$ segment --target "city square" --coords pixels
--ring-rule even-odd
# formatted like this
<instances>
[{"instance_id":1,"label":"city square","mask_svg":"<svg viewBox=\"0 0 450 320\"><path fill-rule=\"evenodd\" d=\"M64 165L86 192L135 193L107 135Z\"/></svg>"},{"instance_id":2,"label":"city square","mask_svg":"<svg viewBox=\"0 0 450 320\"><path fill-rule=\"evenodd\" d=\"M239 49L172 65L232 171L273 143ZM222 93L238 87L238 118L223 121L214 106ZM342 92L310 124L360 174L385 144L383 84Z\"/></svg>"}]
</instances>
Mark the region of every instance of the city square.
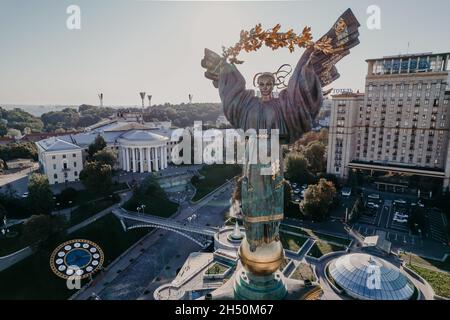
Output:
<instances>
[{"instance_id":1,"label":"city square","mask_svg":"<svg viewBox=\"0 0 450 320\"><path fill-rule=\"evenodd\" d=\"M95 13L102 5L81 0L69 7L41 0L49 15L65 20L60 30L52 19L36 29L44 41L35 40L36 56L22 49L32 37L9 18L5 20L18 28L16 41L0 30L11 50L0 64L6 75L0 82L0 300L132 300L141 303L175 303L173 315L212 317L214 301L240 301L238 314L265 314L269 305L257 303L273 301L382 301L450 300L450 103L450 48L444 39L449 26L448 18L423 17L429 37L423 37L423 27L410 25L387 9L387 0L375 5L348 0L349 4L297 2L264 3L218 2L208 7L207 2L119 2L110 5L108 12ZM4 12L24 11L24 5L5 0ZM124 27L111 23L123 15L132 23ZM411 14L420 14L423 4L418 2ZM117 37L123 37L123 48L117 49ZM19 91L18 85L29 87L30 94ZM98 39L99 50L86 35ZM99 18L86 22L84 13ZM170 23L178 19L181 31ZM207 23L217 25L217 30L209 30ZM29 58L35 65L25 70Z\"/></svg>"}]
</instances>

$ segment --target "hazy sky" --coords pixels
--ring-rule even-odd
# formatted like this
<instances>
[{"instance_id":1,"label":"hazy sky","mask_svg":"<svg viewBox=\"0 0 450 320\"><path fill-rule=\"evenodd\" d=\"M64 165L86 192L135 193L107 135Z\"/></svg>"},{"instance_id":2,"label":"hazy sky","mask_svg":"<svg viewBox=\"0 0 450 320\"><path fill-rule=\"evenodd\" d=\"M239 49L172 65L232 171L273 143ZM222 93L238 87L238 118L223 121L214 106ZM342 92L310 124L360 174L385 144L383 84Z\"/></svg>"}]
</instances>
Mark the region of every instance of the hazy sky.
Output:
<instances>
[{"instance_id":1,"label":"hazy sky","mask_svg":"<svg viewBox=\"0 0 450 320\"><path fill-rule=\"evenodd\" d=\"M239 40L240 29L250 29L260 21L265 29L281 22L283 31L291 27L299 33L305 25L311 26L315 40L323 35L346 8L351 8L360 22L360 45L336 65L342 77L333 83L331 87L363 89L366 70L365 59L406 52L410 41L409 52L450 52L450 0L406 1L401 0L309 1L211 1L193 2L189 1L97 0L0 0L0 104L98 104L97 93L104 92L104 105L136 105L140 103L139 90L153 95L152 104L186 102L189 93L193 94L196 102L219 102L218 92L204 76L200 63L205 46L219 53L222 45L230 46ZM249 88L253 74L260 71L274 71L283 63L296 64L302 50L289 54L287 49L276 50L262 49L256 53L239 55L246 62L238 67L246 78ZM81 7L81 30L70 30L66 28L67 8L71 3ZM368 30L366 8L373 3L381 8L381 30Z\"/></svg>"}]
</instances>

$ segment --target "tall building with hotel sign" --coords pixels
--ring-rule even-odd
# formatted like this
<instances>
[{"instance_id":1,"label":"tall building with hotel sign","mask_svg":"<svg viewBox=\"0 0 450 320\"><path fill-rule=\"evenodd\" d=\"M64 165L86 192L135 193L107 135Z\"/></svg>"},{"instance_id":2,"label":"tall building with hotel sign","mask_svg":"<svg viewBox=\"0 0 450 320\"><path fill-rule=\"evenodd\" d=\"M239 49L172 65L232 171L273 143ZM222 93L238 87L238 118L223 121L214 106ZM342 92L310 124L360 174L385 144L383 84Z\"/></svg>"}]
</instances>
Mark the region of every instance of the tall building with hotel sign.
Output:
<instances>
[{"instance_id":1,"label":"tall building with hotel sign","mask_svg":"<svg viewBox=\"0 0 450 320\"><path fill-rule=\"evenodd\" d=\"M367 60L368 66L364 94L343 93L332 96L333 104L329 134L329 148L327 166L327 172L346 180L349 176L349 172L364 171L372 174L376 172L390 175L427 177L442 182L443 189L449 187L450 169L450 147L449 143L450 115L450 73L449 65L450 53L424 53L420 54L399 55ZM408 186L403 184L380 183L378 187L394 189Z\"/></svg>"}]
</instances>

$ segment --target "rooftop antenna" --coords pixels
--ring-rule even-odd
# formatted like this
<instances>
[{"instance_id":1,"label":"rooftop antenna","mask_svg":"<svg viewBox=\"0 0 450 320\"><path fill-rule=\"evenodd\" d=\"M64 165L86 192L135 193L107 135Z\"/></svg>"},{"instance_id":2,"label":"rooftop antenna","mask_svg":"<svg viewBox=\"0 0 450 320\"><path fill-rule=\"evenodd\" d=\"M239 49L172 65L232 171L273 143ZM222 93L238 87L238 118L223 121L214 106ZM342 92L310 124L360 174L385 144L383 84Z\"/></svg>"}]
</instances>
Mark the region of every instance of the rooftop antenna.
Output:
<instances>
[{"instance_id":1,"label":"rooftop antenna","mask_svg":"<svg viewBox=\"0 0 450 320\"><path fill-rule=\"evenodd\" d=\"M409 54L410 43L408 40L407 47L407 53L405 54Z\"/></svg>"},{"instance_id":2,"label":"rooftop antenna","mask_svg":"<svg viewBox=\"0 0 450 320\"><path fill-rule=\"evenodd\" d=\"M142 120L141 118L142 124L144 121L143 115L144 111L144 102L146 94L145 92L140 92L140 96L142 101L142 107L141 114L142 112L141 116Z\"/></svg>"},{"instance_id":3,"label":"rooftop antenna","mask_svg":"<svg viewBox=\"0 0 450 320\"><path fill-rule=\"evenodd\" d=\"M188 95L189 100L189 104L191 104L192 103L193 95L191 94Z\"/></svg>"},{"instance_id":4,"label":"rooftop antenna","mask_svg":"<svg viewBox=\"0 0 450 320\"><path fill-rule=\"evenodd\" d=\"M100 102L100 107L103 107L103 93L99 93L98 95Z\"/></svg>"}]
</instances>

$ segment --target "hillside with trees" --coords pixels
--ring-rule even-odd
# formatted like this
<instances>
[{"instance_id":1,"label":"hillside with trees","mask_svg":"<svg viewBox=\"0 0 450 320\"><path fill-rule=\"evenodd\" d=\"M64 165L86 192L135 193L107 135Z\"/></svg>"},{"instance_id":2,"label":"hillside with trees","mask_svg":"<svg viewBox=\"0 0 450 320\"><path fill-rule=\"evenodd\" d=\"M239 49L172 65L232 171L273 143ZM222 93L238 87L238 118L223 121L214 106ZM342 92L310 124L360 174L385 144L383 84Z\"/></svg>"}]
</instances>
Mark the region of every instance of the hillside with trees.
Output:
<instances>
[{"instance_id":1,"label":"hillside with trees","mask_svg":"<svg viewBox=\"0 0 450 320\"><path fill-rule=\"evenodd\" d=\"M0 135L6 135L8 130L9 129L13 129L18 130L23 133L25 130L25 128L29 128L33 132L41 132L44 126L42 121L38 118L27 112L19 108L16 108L12 110L7 110L1 107L0 108Z\"/></svg>"}]
</instances>

